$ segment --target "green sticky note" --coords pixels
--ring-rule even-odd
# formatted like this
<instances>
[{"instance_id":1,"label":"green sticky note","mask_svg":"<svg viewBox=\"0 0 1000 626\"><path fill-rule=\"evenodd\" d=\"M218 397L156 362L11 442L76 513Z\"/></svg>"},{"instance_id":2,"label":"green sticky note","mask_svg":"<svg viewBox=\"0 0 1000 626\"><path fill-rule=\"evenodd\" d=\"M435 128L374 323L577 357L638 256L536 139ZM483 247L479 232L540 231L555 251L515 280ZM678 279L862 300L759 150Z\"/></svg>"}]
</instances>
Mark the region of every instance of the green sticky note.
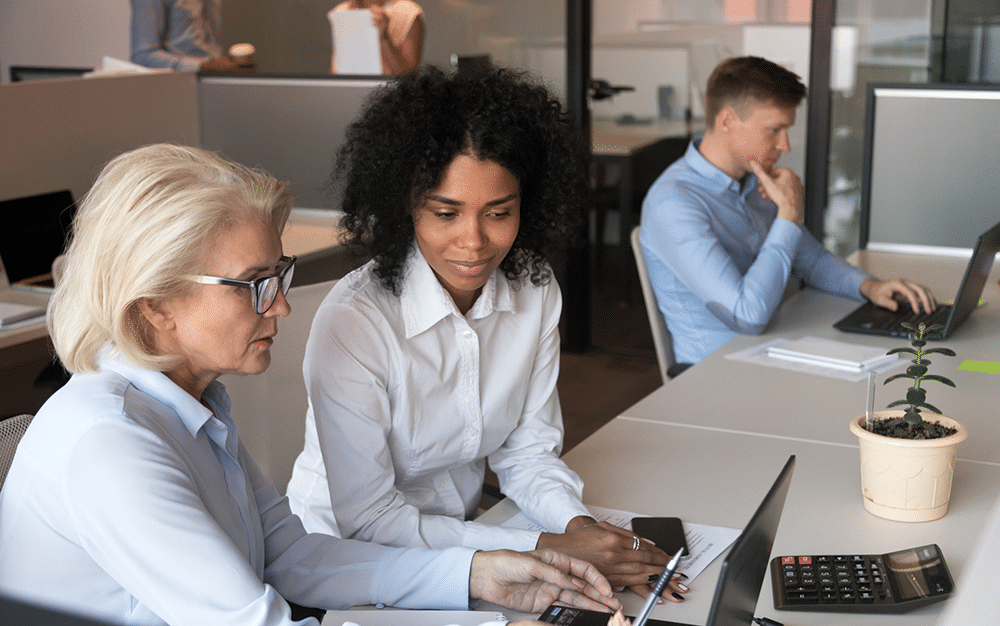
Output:
<instances>
[{"instance_id":1,"label":"green sticky note","mask_svg":"<svg viewBox=\"0 0 1000 626\"><path fill-rule=\"evenodd\" d=\"M960 365L959 369L968 371L997 374L1000 373L1000 362L989 361L966 360Z\"/></svg>"}]
</instances>

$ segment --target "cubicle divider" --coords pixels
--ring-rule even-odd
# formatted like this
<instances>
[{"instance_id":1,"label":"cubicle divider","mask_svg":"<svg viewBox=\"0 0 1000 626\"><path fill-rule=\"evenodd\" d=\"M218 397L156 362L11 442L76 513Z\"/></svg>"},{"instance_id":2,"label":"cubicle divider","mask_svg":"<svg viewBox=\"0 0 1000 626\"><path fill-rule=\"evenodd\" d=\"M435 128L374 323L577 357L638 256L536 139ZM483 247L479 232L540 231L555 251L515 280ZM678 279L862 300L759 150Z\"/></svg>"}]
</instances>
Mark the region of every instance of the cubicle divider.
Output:
<instances>
[{"instance_id":1,"label":"cubicle divider","mask_svg":"<svg viewBox=\"0 0 1000 626\"><path fill-rule=\"evenodd\" d=\"M366 98L375 88L384 83L384 78L305 77L203 76L199 80L198 96L202 147L220 152L230 159L251 166L260 167L282 180L290 181L295 206L307 208L338 208L340 199L325 192L336 154L343 142L347 126L356 118Z\"/></svg>"},{"instance_id":2,"label":"cubicle divider","mask_svg":"<svg viewBox=\"0 0 1000 626\"><path fill-rule=\"evenodd\" d=\"M4 148L0 153L0 200L66 189L70 189L77 200L86 193L103 165L117 154L148 143L169 142L196 145L200 143L197 97L197 77L192 73L151 73L138 75L30 81L0 85L0 118L4 125Z\"/></svg>"}]
</instances>

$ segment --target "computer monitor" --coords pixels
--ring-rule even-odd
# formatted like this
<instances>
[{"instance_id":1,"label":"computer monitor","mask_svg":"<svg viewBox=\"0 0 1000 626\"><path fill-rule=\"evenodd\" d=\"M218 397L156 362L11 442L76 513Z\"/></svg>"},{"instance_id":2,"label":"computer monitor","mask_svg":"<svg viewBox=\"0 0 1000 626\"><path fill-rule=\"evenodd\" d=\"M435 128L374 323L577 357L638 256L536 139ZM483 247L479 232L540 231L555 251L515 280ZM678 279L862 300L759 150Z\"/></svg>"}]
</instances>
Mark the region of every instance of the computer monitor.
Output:
<instances>
[{"instance_id":1,"label":"computer monitor","mask_svg":"<svg viewBox=\"0 0 1000 626\"><path fill-rule=\"evenodd\" d=\"M860 242L861 248L910 252L912 246L932 246L969 251L973 241L995 223L1000 209L1000 178L997 174L998 137L993 129L1000 127L1000 85L911 84L872 83L869 87L867 97L865 148L862 176Z\"/></svg>"},{"instance_id":2,"label":"computer monitor","mask_svg":"<svg viewBox=\"0 0 1000 626\"><path fill-rule=\"evenodd\" d=\"M89 72L93 71L93 68L73 67L18 66L10 66L9 70L11 82L17 82L31 80L58 78L74 78L79 77Z\"/></svg>"}]
</instances>

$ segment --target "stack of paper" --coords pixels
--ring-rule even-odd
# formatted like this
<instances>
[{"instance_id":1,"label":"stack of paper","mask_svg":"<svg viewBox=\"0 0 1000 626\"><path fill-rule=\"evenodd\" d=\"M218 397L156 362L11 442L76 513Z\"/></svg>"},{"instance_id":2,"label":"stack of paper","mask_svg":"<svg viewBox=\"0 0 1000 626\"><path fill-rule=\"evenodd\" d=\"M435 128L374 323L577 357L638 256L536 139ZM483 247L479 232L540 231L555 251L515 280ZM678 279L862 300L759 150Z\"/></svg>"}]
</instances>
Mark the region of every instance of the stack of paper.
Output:
<instances>
[{"instance_id":1,"label":"stack of paper","mask_svg":"<svg viewBox=\"0 0 1000 626\"><path fill-rule=\"evenodd\" d=\"M768 357L789 361L815 365L851 372L861 372L874 370L899 359L897 355L887 355L885 348L868 346L812 337L803 338L768 347L767 352Z\"/></svg>"}]
</instances>

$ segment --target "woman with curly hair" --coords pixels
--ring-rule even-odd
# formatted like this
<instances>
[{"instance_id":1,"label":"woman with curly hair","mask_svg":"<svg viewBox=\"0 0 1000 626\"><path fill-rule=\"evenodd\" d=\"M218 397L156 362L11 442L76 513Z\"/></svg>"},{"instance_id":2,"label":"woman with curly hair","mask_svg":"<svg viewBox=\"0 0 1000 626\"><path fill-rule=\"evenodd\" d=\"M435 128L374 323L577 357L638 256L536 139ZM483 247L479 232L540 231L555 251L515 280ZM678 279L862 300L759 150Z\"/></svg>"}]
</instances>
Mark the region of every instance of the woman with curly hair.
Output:
<instances>
[{"instance_id":1,"label":"woman with curly hair","mask_svg":"<svg viewBox=\"0 0 1000 626\"><path fill-rule=\"evenodd\" d=\"M470 76L453 76L428 68L379 89L348 133L333 178L343 186L344 225L350 244L369 254L372 260L337 283L319 308L307 343L304 372L309 399L305 448L296 462L287 493L308 529L392 545L528 549L549 547L592 562L616 587L633 586L645 596L650 575L661 572L668 556L628 531L593 519L582 503L582 481L559 458L564 433L556 384L559 365L561 296L547 259L577 234L586 184L586 147L568 114L549 93L517 72L502 69ZM502 491L547 532L503 528L471 522L480 498L487 460L498 476Z\"/></svg>"}]
</instances>

